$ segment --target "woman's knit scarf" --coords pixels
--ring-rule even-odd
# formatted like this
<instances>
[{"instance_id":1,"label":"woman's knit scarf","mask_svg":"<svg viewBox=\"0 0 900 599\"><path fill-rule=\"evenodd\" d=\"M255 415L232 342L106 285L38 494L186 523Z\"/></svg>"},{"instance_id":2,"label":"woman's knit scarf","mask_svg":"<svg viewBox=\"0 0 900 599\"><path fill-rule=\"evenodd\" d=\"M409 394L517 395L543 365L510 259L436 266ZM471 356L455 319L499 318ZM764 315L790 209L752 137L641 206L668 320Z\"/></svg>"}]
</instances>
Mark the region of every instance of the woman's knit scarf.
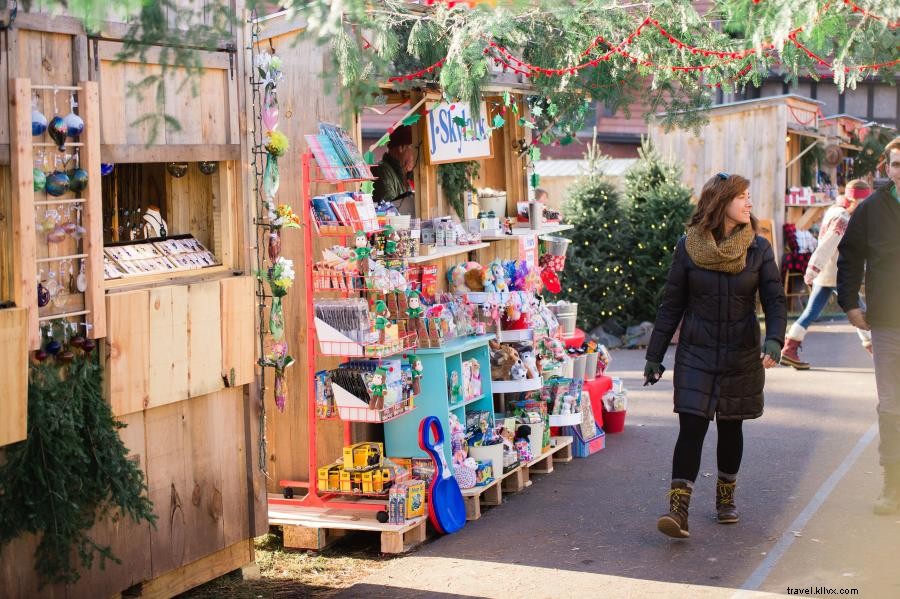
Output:
<instances>
[{"instance_id":1,"label":"woman's knit scarf","mask_svg":"<svg viewBox=\"0 0 900 599\"><path fill-rule=\"evenodd\" d=\"M711 231L705 230L697 226L688 227L687 231L686 248L688 254L697 266L705 269L733 274L741 272L746 264L747 251L755 236L753 228L747 224L735 229L730 236L724 239L717 244Z\"/></svg>"}]
</instances>

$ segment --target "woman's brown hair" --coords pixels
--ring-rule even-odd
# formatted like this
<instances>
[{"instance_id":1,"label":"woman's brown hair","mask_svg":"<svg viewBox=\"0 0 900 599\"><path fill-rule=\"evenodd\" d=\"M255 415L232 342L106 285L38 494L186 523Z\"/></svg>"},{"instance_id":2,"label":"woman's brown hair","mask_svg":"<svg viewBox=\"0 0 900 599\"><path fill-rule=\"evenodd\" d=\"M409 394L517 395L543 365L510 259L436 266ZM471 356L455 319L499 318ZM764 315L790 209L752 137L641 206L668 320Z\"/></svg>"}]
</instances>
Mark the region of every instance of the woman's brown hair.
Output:
<instances>
[{"instance_id":1,"label":"woman's brown hair","mask_svg":"<svg viewBox=\"0 0 900 599\"><path fill-rule=\"evenodd\" d=\"M723 173L718 173L706 182L701 192L700 198L695 211L687 226L696 226L712 233L717 242L724 238L725 226L725 217L728 206L732 200L749 188L750 180L738 175ZM758 231L758 222L755 216L751 215L751 226L754 231Z\"/></svg>"}]
</instances>

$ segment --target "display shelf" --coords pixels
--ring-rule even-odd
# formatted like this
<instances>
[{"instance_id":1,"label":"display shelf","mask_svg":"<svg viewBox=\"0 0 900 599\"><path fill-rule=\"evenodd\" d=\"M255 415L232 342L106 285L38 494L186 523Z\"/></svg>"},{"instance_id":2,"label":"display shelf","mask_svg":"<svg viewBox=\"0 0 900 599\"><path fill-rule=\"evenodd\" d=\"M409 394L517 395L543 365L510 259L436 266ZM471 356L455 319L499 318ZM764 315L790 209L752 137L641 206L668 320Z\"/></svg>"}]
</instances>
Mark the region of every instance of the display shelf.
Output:
<instances>
[{"instance_id":1,"label":"display shelf","mask_svg":"<svg viewBox=\"0 0 900 599\"><path fill-rule=\"evenodd\" d=\"M579 425L583 419L582 413L563 414L555 415L553 414L549 415L549 426L553 427L572 426Z\"/></svg>"},{"instance_id":2,"label":"display shelf","mask_svg":"<svg viewBox=\"0 0 900 599\"><path fill-rule=\"evenodd\" d=\"M527 328L529 329L507 330L503 330L498 333L498 340L502 343L511 343L531 341L535 338L534 329Z\"/></svg>"},{"instance_id":3,"label":"display shelf","mask_svg":"<svg viewBox=\"0 0 900 599\"><path fill-rule=\"evenodd\" d=\"M332 381L335 402L341 420L353 422L382 423L404 416L415 410L414 398L410 397L397 403L379 410L369 408L367 402L351 393Z\"/></svg>"},{"instance_id":4,"label":"display shelf","mask_svg":"<svg viewBox=\"0 0 900 599\"><path fill-rule=\"evenodd\" d=\"M421 348L416 351L416 355L434 355L438 354L449 355L458 354L468 350L477 348L485 344L496 337L492 334L487 335L462 337L454 339L439 348Z\"/></svg>"},{"instance_id":5,"label":"display shelf","mask_svg":"<svg viewBox=\"0 0 900 599\"><path fill-rule=\"evenodd\" d=\"M426 263L448 257L454 256L489 247L489 243L478 243L474 244L441 248L430 254L411 257L407 258L408 264L415 264Z\"/></svg>"},{"instance_id":6,"label":"display shelf","mask_svg":"<svg viewBox=\"0 0 900 599\"><path fill-rule=\"evenodd\" d=\"M475 304L482 304L489 303L504 306L508 304L510 299L517 296L521 300L527 299L532 301L536 295L531 291L520 291L486 292L482 291L480 292L469 292L456 295L463 297L470 303Z\"/></svg>"},{"instance_id":7,"label":"display shelf","mask_svg":"<svg viewBox=\"0 0 900 599\"><path fill-rule=\"evenodd\" d=\"M319 355L346 357L383 358L411 350L416 347L417 337L416 333L408 333L394 340L390 340L383 343L365 343L355 341L347 337L319 318L314 318L315 328L319 344Z\"/></svg>"},{"instance_id":8,"label":"display shelf","mask_svg":"<svg viewBox=\"0 0 900 599\"><path fill-rule=\"evenodd\" d=\"M504 235L482 235L482 241L494 241L507 240L534 235L544 235L556 233L567 230L573 229L575 225L567 224L560 224L556 225L547 225L537 229L533 229L526 227L514 227L512 235L502 234Z\"/></svg>"},{"instance_id":9,"label":"display shelf","mask_svg":"<svg viewBox=\"0 0 900 599\"><path fill-rule=\"evenodd\" d=\"M517 381L500 381L492 380L491 384L494 393L512 393L532 391L541 389L543 385L543 379L540 377L530 379L525 379Z\"/></svg>"},{"instance_id":10,"label":"display shelf","mask_svg":"<svg viewBox=\"0 0 900 599\"><path fill-rule=\"evenodd\" d=\"M480 401L485 398L484 394L479 396L465 401L450 405L450 410L455 411Z\"/></svg>"}]
</instances>

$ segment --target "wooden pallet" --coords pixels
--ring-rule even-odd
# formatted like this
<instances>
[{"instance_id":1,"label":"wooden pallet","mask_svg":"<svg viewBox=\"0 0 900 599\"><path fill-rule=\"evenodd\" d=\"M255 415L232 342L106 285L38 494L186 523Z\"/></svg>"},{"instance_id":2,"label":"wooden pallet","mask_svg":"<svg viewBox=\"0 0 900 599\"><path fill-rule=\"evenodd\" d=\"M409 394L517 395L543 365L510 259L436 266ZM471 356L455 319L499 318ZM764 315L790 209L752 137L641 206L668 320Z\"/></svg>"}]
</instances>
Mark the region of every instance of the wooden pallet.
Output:
<instances>
[{"instance_id":1,"label":"wooden pallet","mask_svg":"<svg viewBox=\"0 0 900 599\"><path fill-rule=\"evenodd\" d=\"M554 469L554 461L565 462L572 460L572 451L571 446L574 439L570 436L551 437L550 448L540 456L539 456L527 464L529 473L546 474L552 473ZM562 454L558 460L554 457L558 453Z\"/></svg>"},{"instance_id":2,"label":"wooden pallet","mask_svg":"<svg viewBox=\"0 0 900 599\"><path fill-rule=\"evenodd\" d=\"M481 506L497 506L502 504L502 491L501 484L502 478L496 478L490 484L462 490L462 494L466 505L466 516L467 520L478 520L481 516Z\"/></svg>"},{"instance_id":3,"label":"wooden pallet","mask_svg":"<svg viewBox=\"0 0 900 599\"><path fill-rule=\"evenodd\" d=\"M402 525L381 523L376 520L374 512L364 510L358 511L312 508L299 506L270 504L268 513L270 525L278 525L282 527L284 535L284 546L288 548L321 550L351 531L380 532L381 553L396 554L408 551L426 540L426 517L415 518ZM281 498L280 494L274 494L270 497Z\"/></svg>"},{"instance_id":4,"label":"wooden pallet","mask_svg":"<svg viewBox=\"0 0 900 599\"><path fill-rule=\"evenodd\" d=\"M526 465L521 465L505 474L501 479L501 490L505 493L516 493L531 485L531 482L528 477L528 469Z\"/></svg>"}]
</instances>

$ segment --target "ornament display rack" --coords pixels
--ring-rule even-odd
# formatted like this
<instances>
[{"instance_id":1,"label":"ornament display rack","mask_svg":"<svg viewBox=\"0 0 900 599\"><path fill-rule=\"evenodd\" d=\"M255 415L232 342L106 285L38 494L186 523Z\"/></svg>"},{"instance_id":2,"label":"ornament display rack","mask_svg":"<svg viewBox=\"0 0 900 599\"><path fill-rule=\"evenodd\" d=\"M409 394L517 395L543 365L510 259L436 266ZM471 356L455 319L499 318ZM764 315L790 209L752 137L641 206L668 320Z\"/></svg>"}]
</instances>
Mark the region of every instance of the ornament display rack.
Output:
<instances>
[{"instance_id":1,"label":"ornament display rack","mask_svg":"<svg viewBox=\"0 0 900 599\"><path fill-rule=\"evenodd\" d=\"M270 506L288 506L356 512L376 512L383 517L387 516L387 494L344 493L332 491L323 491L318 488L317 422L330 419L318 416L316 401L316 356L383 358L401 354L415 347L416 334L405 335L394 344L362 344L328 337L328 325L315 317L314 301L316 292L331 291L346 296L369 291L357 283L351 283L350 288L338 289L325 286L313 263L313 229L319 236L339 238L343 242L355 233L352 226L320 226L314 215L311 190L313 184L333 186L337 192L344 192L347 186L373 180L368 178L334 179L326 177L318 165L311 151L302 153L301 209L304 264L303 269L306 297L307 415L308 481L280 479L279 484L283 491L282 496L271 494L267 498ZM397 415L390 405L381 410L370 409L348 400L361 400L347 393L337 405L339 417L343 422L343 434L344 446L352 443L351 422L377 423L400 420L415 410L408 400L403 411ZM307 494L298 498L293 497L294 488L305 489ZM378 232L378 226L368 226L369 233ZM351 280L364 281L365 277L351 276Z\"/></svg>"},{"instance_id":2,"label":"ornament display rack","mask_svg":"<svg viewBox=\"0 0 900 599\"><path fill-rule=\"evenodd\" d=\"M10 170L13 187L12 213L14 246L13 263L14 278L13 299L18 306L27 308L27 345L30 350L38 350L41 344L40 322L56 319L83 318L87 330L85 336L94 339L106 337L106 314L103 279L102 198L100 164L100 100L98 82L84 81L75 86L31 85L31 79L17 78L10 81ZM33 140L31 126L31 102L34 92L77 92L79 100L79 115L85 125L78 142L64 141L63 148L78 148L80 167L88 173L88 184L79 197L36 201L34 187L34 147L58 147L59 144ZM84 260L87 282L82 309L42 314L37 301L37 264L56 263L66 260ZM49 256L37 258L35 209L54 205L78 206L81 210L81 225L85 231L80 241L82 251L54 256L53 248L48 248Z\"/></svg>"}]
</instances>

